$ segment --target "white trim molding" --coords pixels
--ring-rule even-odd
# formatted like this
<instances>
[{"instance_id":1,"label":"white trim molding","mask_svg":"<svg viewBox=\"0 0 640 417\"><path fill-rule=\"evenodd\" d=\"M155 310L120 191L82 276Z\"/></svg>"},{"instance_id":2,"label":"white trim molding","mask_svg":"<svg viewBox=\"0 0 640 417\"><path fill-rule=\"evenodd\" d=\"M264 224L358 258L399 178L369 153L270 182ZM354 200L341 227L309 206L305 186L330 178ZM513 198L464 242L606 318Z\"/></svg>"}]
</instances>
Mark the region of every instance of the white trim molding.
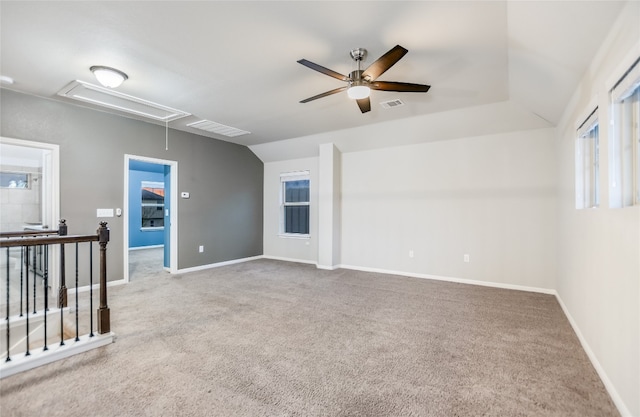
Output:
<instances>
[{"instance_id":1,"label":"white trim molding","mask_svg":"<svg viewBox=\"0 0 640 417\"><path fill-rule=\"evenodd\" d=\"M261 259L263 258L262 254L257 256L237 259L215 263L186 268L182 269L178 269L175 273L183 273L194 272L214 268L245 262Z\"/></svg>"},{"instance_id":2,"label":"white trim molding","mask_svg":"<svg viewBox=\"0 0 640 417\"><path fill-rule=\"evenodd\" d=\"M473 285L515 290L540 293L554 295L556 295L556 290L544 288L518 285L494 282L483 281L436 275L389 270L349 265L340 265L339 268L370 272L404 276L416 278L436 280Z\"/></svg>"},{"instance_id":3,"label":"white trim molding","mask_svg":"<svg viewBox=\"0 0 640 417\"><path fill-rule=\"evenodd\" d=\"M559 295L556 293L556 298L569 322L571 326L578 338L582 347L587 355L615 405L622 416L632 416L632 414L620 396L591 348L582 334L577 324Z\"/></svg>"},{"instance_id":4,"label":"white trim molding","mask_svg":"<svg viewBox=\"0 0 640 417\"><path fill-rule=\"evenodd\" d=\"M113 343L116 335L112 332L100 335L96 333L92 338L87 335L80 336L78 341L71 339L67 340L64 345L56 344L51 344L46 351L41 348L31 350L30 356L21 355L17 355L11 358L10 362L3 362L0 366L0 379L63 359L81 353Z\"/></svg>"}]
</instances>

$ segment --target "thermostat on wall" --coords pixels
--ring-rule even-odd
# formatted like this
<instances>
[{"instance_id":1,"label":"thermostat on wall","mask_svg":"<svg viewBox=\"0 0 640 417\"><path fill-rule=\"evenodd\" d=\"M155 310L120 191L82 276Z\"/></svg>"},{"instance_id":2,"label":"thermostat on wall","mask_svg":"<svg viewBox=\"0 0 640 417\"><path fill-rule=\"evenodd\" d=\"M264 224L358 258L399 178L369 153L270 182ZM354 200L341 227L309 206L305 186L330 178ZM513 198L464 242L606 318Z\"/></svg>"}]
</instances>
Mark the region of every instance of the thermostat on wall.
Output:
<instances>
[{"instance_id":1,"label":"thermostat on wall","mask_svg":"<svg viewBox=\"0 0 640 417\"><path fill-rule=\"evenodd\" d=\"M181 192L181 198L187 199L190 198L190 193L188 192Z\"/></svg>"}]
</instances>

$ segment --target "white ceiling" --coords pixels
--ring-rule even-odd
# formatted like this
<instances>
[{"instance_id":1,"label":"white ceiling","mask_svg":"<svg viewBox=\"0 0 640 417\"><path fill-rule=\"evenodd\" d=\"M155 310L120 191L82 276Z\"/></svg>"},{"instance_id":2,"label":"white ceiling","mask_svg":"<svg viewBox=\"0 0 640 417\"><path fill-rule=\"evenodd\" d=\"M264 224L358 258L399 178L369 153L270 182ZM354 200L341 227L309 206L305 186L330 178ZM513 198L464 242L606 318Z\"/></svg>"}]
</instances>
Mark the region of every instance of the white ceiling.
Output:
<instances>
[{"instance_id":1,"label":"white ceiling","mask_svg":"<svg viewBox=\"0 0 640 417\"><path fill-rule=\"evenodd\" d=\"M328 131L352 132L354 128L389 122L387 129L401 119L419 119L421 126L438 132L438 139L467 135L462 118L475 108L474 133L555 126L585 70L622 8L623 2L605 1L454 1L254 2L127 1L117 2L1 1L0 6L1 39L0 74L14 78L15 84L2 87L64 101L56 93L72 80L97 83L88 68L93 65L108 65L126 72L130 77L117 91L192 113L190 117L171 122L170 127L247 145L265 160L277 159L276 153L307 144ZM346 75L354 69L349 50L362 46L370 52L365 65L369 64L398 43L410 52L378 79L431 84L429 93L372 92L372 111L363 115L345 92L300 105L302 99L342 86L342 82L311 70L295 62L302 57ZM185 125L203 118L248 131L252 134L229 139L189 128ZM398 98L407 104L401 108L384 109L377 103ZM398 144L397 138L389 138L391 142L361 143L363 148ZM404 142L426 141L435 136L424 135ZM357 151L358 143L342 146ZM295 158L306 152L288 153Z\"/></svg>"}]
</instances>

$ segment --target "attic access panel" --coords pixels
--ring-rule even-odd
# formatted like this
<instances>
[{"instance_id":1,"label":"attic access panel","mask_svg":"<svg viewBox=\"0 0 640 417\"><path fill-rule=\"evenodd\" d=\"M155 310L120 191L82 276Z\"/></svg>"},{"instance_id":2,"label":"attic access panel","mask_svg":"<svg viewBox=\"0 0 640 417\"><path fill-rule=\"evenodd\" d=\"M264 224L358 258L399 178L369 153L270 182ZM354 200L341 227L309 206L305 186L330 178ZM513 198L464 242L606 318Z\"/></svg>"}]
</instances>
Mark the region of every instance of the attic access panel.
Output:
<instances>
[{"instance_id":1,"label":"attic access panel","mask_svg":"<svg viewBox=\"0 0 640 417\"><path fill-rule=\"evenodd\" d=\"M66 86L58 92L60 96L112 109L163 122L168 122L182 118L191 115L189 113L115 91L107 88L76 80Z\"/></svg>"}]
</instances>

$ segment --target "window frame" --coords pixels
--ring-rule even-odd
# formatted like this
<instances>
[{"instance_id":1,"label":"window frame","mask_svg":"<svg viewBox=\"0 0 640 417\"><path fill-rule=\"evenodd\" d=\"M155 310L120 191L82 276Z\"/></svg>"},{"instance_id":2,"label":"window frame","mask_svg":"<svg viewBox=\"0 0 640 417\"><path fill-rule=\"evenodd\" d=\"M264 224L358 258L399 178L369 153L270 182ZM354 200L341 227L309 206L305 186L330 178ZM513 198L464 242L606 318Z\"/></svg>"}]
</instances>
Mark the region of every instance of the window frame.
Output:
<instances>
[{"instance_id":1,"label":"window frame","mask_svg":"<svg viewBox=\"0 0 640 417\"><path fill-rule=\"evenodd\" d=\"M609 144L609 156L610 190L609 199L610 207L615 208L635 207L640 206L640 57L636 56L631 65L626 66L622 76L618 78L609 91L610 106L611 134Z\"/></svg>"},{"instance_id":2,"label":"window frame","mask_svg":"<svg viewBox=\"0 0 640 417\"><path fill-rule=\"evenodd\" d=\"M279 236L285 238L309 239L311 230L311 186L310 171L298 171L282 173L280 174L279 199ZM285 231L286 225L286 207L295 207L297 206L304 206L309 207L308 219L308 233L294 233ZM286 202L286 183L294 181L308 181L309 185L309 196L308 201L298 202Z\"/></svg>"},{"instance_id":3,"label":"window frame","mask_svg":"<svg viewBox=\"0 0 640 417\"><path fill-rule=\"evenodd\" d=\"M162 204L152 203L143 203L141 197L140 201L141 215L140 227L140 231L153 231L164 230L164 224L161 226L143 226L142 223L143 217L142 213L143 213L145 207L154 207L161 208L163 223L165 216L165 209L164 198ZM140 184L140 189L141 191L146 188L152 188L157 189L161 188L164 190L165 186L164 182L153 181L149 181L143 180Z\"/></svg>"},{"instance_id":4,"label":"window frame","mask_svg":"<svg viewBox=\"0 0 640 417\"><path fill-rule=\"evenodd\" d=\"M601 189L600 184L600 146L599 135L600 127L598 115L598 107L596 107L578 127L576 137L576 158L575 162L576 174L575 178L576 206L577 209L583 209L598 208L600 204Z\"/></svg>"}]
</instances>

